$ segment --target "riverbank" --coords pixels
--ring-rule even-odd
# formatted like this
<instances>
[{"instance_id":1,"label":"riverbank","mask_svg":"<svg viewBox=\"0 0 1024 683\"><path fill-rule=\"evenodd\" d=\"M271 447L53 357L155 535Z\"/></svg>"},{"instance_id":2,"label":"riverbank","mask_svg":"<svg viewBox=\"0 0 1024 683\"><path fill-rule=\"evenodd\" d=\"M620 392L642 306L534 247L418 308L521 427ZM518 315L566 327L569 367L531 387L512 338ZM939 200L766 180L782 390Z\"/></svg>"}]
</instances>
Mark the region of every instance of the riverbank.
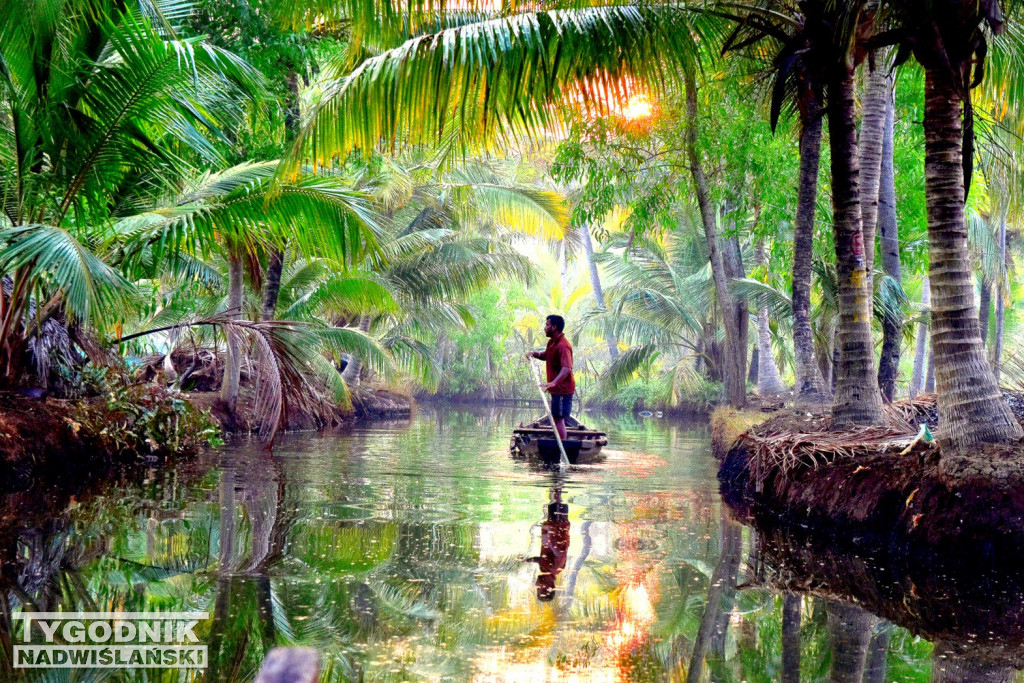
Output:
<instances>
[{"instance_id":1,"label":"riverbank","mask_svg":"<svg viewBox=\"0 0 1024 683\"><path fill-rule=\"evenodd\" d=\"M935 399L933 395L889 406L886 425L840 433L830 433L828 416L785 409L749 430L730 443L718 442L715 450L721 454L719 476L723 498L741 518L808 528L865 544L899 548L918 558L938 554L963 553L982 568L1003 557L1024 557L1024 444L985 447L968 454L946 456L933 444L915 438L921 423L936 428ZM1007 393L1007 400L1019 418L1024 418L1024 401L1020 395ZM713 423L713 432L722 428Z\"/></svg>"},{"instance_id":2,"label":"riverbank","mask_svg":"<svg viewBox=\"0 0 1024 683\"><path fill-rule=\"evenodd\" d=\"M414 410L415 401L411 396L383 387L363 384L350 389L351 407L332 404L320 406L316 412L307 412L293 408L286 410L281 427L282 431L317 431L349 427L363 421L401 419L410 417ZM258 431L260 418L256 405L256 391L248 386L243 386L239 399L239 406L235 415L229 415L220 399L219 391L191 392L184 395L188 401L201 410L208 412L225 433L254 433Z\"/></svg>"},{"instance_id":3,"label":"riverbank","mask_svg":"<svg viewBox=\"0 0 1024 683\"><path fill-rule=\"evenodd\" d=\"M111 384L101 396L72 400L30 397L14 392L0 392L0 490L19 490L37 478L106 467L118 461L129 461L147 456L188 455L207 447L220 445L223 435L254 432L258 425L253 392L243 390L237 419L231 419L220 404L218 392L174 393L153 384ZM319 430L348 427L366 421L409 418L415 405L410 397L382 387L360 386L352 391L350 408L332 407L316 415L294 412L286 416L285 430Z\"/></svg>"}]
</instances>

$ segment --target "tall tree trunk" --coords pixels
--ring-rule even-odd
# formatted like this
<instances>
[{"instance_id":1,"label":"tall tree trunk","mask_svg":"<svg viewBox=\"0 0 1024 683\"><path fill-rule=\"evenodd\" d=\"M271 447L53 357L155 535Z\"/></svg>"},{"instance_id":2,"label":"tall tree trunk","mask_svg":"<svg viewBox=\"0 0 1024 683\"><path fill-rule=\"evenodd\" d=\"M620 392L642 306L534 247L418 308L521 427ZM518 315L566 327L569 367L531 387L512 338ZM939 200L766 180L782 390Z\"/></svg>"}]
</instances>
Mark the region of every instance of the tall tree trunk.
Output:
<instances>
[{"instance_id":1,"label":"tall tree trunk","mask_svg":"<svg viewBox=\"0 0 1024 683\"><path fill-rule=\"evenodd\" d=\"M858 142L860 177L860 197L866 278L866 288L869 293L873 291L873 279L876 227L878 223L882 169L888 112L892 98L893 79L887 66L887 52L880 52L877 56L877 65L868 75L862 105L862 117L860 134ZM869 309L873 300L869 296Z\"/></svg>"},{"instance_id":2,"label":"tall tree trunk","mask_svg":"<svg viewBox=\"0 0 1024 683\"><path fill-rule=\"evenodd\" d=\"M856 140L853 66L840 66L835 69L829 84L828 111L830 138L834 235L839 291L839 324L838 343L840 355L832 414L834 427L841 429L855 425L870 425L880 423L882 416L882 405L878 387L871 328L870 293L867 288L865 245L861 224L860 187Z\"/></svg>"},{"instance_id":3,"label":"tall tree trunk","mask_svg":"<svg viewBox=\"0 0 1024 683\"><path fill-rule=\"evenodd\" d=\"M734 235L727 239L721 239L725 270L727 281L742 279L746 277L746 273L739 239L735 232L735 223L733 222L731 231ZM749 308L745 299L741 299L733 298L738 331L737 346L742 357L744 373L746 366L746 356L747 350L750 346L749 341L750 313ZM746 380L744 380L744 395L745 393Z\"/></svg>"},{"instance_id":4,"label":"tall tree trunk","mask_svg":"<svg viewBox=\"0 0 1024 683\"><path fill-rule=\"evenodd\" d=\"M992 304L992 281L986 276L982 276L980 284L979 319L979 328L983 345L987 345L989 333L990 319Z\"/></svg>"},{"instance_id":5,"label":"tall tree trunk","mask_svg":"<svg viewBox=\"0 0 1024 683\"><path fill-rule=\"evenodd\" d=\"M748 383L752 383L756 384L759 371L759 350L757 346L754 346L751 351L750 363L748 367L748 375L747 379Z\"/></svg>"},{"instance_id":6,"label":"tall tree trunk","mask_svg":"<svg viewBox=\"0 0 1024 683\"><path fill-rule=\"evenodd\" d=\"M359 384L362 367L362 363L356 354L351 354L345 369L342 374L342 378L349 387ZM360 331L365 333L369 331L370 323L370 318L364 315L360 317L358 328Z\"/></svg>"},{"instance_id":7,"label":"tall tree trunk","mask_svg":"<svg viewBox=\"0 0 1024 683\"><path fill-rule=\"evenodd\" d=\"M1004 340L1005 320L1005 297L1008 290L1008 279L1005 274L1007 264L1006 241L1006 221L1004 216L1000 225L1000 274L996 296L996 326L995 341L993 353L993 371L997 386L1001 378L1002 353Z\"/></svg>"},{"instance_id":8,"label":"tall tree trunk","mask_svg":"<svg viewBox=\"0 0 1024 683\"><path fill-rule=\"evenodd\" d=\"M594 251L588 225L582 231L583 236L584 250L587 259L593 293L598 311L606 311L607 308L599 273L598 269L594 256ZM618 352L618 342L615 334L608 334L607 343L610 360L613 361L617 358Z\"/></svg>"},{"instance_id":9,"label":"tall tree trunk","mask_svg":"<svg viewBox=\"0 0 1024 683\"><path fill-rule=\"evenodd\" d=\"M285 255L284 250L275 247L270 250L268 257L268 266L263 289L261 309L261 320L265 321L274 320L279 294Z\"/></svg>"},{"instance_id":10,"label":"tall tree trunk","mask_svg":"<svg viewBox=\"0 0 1024 683\"><path fill-rule=\"evenodd\" d=\"M738 408L744 406L746 401L746 348L745 339L741 340L741 322L746 320L748 316L744 305L742 314L729 291L724 259L718 234L716 213L712 206L708 184L697 146L697 133L698 119L696 82L693 73L685 69L687 123L686 142L691 173L693 178L709 253L716 293L724 324L727 349L723 355L723 370L727 400L730 406Z\"/></svg>"},{"instance_id":11,"label":"tall tree trunk","mask_svg":"<svg viewBox=\"0 0 1024 683\"><path fill-rule=\"evenodd\" d=\"M964 212L965 190L962 152L961 95L945 69L926 68L925 134L925 174L929 237L930 273L933 299L932 310L932 347L934 355L939 417L939 441L945 448L960 449L982 442L1010 442L1018 440L1024 433L1004 400L986 357L978 326Z\"/></svg>"},{"instance_id":12,"label":"tall tree trunk","mask_svg":"<svg viewBox=\"0 0 1024 683\"><path fill-rule=\"evenodd\" d=\"M923 319L918 325L914 365L909 390L909 396L912 400L923 390L925 378L925 364L927 356L928 336L928 325ZM921 297L922 313L928 312L930 317L930 283L927 275L922 279L922 292Z\"/></svg>"},{"instance_id":13,"label":"tall tree trunk","mask_svg":"<svg viewBox=\"0 0 1024 683\"><path fill-rule=\"evenodd\" d=\"M822 129L822 114L820 100L813 87L805 83L801 87L800 110L801 122L798 199L794 228L794 245L792 275L793 334L796 383L795 400L798 405L823 408L831 394L816 361L810 312L814 226L817 197Z\"/></svg>"},{"instance_id":14,"label":"tall tree trunk","mask_svg":"<svg viewBox=\"0 0 1024 683\"><path fill-rule=\"evenodd\" d=\"M882 266L887 275L898 283L902 283L894 178L894 94L891 86L887 93L877 209L878 229ZM890 402L894 400L898 374L904 321L902 315L896 311L886 311L883 320L883 341L878 376L879 387L884 400Z\"/></svg>"},{"instance_id":15,"label":"tall tree trunk","mask_svg":"<svg viewBox=\"0 0 1024 683\"><path fill-rule=\"evenodd\" d=\"M928 361L925 385L925 393L935 393L936 389L935 376L935 357L934 348L929 344Z\"/></svg>"},{"instance_id":16,"label":"tall tree trunk","mask_svg":"<svg viewBox=\"0 0 1024 683\"><path fill-rule=\"evenodd\" d=\"M758 341L758 368L757 381L758 393L762 396L775 396L785 393L787 388L783 382L774 357L772 347L767 306L760 306L757 313ZM767 269L767 260L763 240L758 239L755 245L755 265Z\"/></svg>"},{"instance_id":17,"label":"tall tree trunk","mask_svg":"<svg viewBox=\"0 0 1024 683\"><path fill-rule=\"evenodd\" d=\"M781 683L800 683L801 633L801 599L799 595L793 594L785 594L783 605L782 636L782 662L780 674Z\"/></svg>"},{"instance_id":18,"label":"tall tree trunk","mask_svg":"<svg viewBox=\"0 0 1024 683\"><path fill-rule=\"evenodd\" d=\"M281 277L285 255L285 250L273 245L268 256L268 267L262 295L261 320L265 321L272 320L275 314L280 291ZM287 72L286 79L288 94L286 99L285 122L285 145L292 144L300 129L301 117L299 91L299 75L293 68Z\"/></svg>"},{"instance_id":19,"label":"tall tree trunk","mask_svg":"<svg viewBox=\"0 0 1024 683\"><path fill-rule=\"evenodd\" d=\"M227 356L221 390L220 397L230 414L234 414L237 408L237 403L240 385L240 377L242 362L242 346L237 334L227 334ZM226 316L233 320L240 320L243 297L243 286L244 282L242 256L238 246L230 246L228 252L228 296Z\"/></svg>"},{"instance_id":20,"label":"tall tree trunk","mask_svg":"<svg viewBox=\"0 0 1024 683\"><path fill-rule=\"evenodd\" d=\"M868 650L876 617L856 605L842 602L830 602L828 606L828 623L832 646L832 661L831 680L835 683L861 683L866 667Z\"/></svg>"}]
</instances>

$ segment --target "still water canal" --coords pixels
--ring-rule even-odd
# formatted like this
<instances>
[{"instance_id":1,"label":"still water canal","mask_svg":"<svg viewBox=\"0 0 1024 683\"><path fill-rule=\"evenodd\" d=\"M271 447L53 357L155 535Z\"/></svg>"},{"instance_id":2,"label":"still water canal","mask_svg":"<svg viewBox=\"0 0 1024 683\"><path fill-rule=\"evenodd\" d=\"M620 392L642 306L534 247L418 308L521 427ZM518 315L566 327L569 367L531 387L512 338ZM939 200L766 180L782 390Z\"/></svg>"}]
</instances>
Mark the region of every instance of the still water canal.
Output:
<instances>
[{"instance_id":1,"label":"still water canal","mask_svg":"<svg viewBox=\"0 0 1024 683\"><path fill-rule=\"evenodd\" d=\"M249 440L185 461L117 471L113 482L43 487L5 496L0 519L0 613L4 680L251 680L270 645L311 645L322 652L324 679L350 681L493 681L834 680L1014 680L1020 640L1022 594L1012 573L966 586L952 575L918 577L921 568L902 569L774 532L764 535L731 520L720 501L707 429L658 419L588 416L583 420L609 432L606 462L556 475L508 457L510 427L535 416L524 412L424 408L410 421L365 426L339 435L287 434L271 455ZM16 614L23 611L202 611L211 615L195 629L210 650L206 672L145 670L29 671L12 668L11 647L22 635ZM866 609L837 601L846 595Z\"/></svg>"}]
</instances>

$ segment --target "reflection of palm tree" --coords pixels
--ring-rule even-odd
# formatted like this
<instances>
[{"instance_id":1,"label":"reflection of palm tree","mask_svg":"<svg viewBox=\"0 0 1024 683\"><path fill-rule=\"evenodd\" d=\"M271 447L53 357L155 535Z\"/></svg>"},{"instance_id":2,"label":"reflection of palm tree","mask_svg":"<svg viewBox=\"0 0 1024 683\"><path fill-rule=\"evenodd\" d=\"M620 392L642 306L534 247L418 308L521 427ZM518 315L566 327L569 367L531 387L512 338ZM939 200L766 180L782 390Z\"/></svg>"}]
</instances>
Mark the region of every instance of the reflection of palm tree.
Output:
<instances>
[{"instance_id":1,"label":"reflection of palm tree","mask_svg":"<svg viewBox=\"0 0 1024 683\"><path fill-rule=\"evenodd\" d=\"M782 638L782 665L780 676L781 683L800 683L800 668L801 640L800 636L802 607L802 598L796 594L786 594L783 603Z\"/></svg>"},{"instance_id":2,"label":"reflection of palm tree","mask_svg":"<svg viewBox=\"0 0 1024 683\"><path fill-rule=\"evenodd\" d=\"M211 679L231 680L244 673L240 655L250 638L250 624L256 628L264 656L275 643L277 638L270 582L266 568L280 556L287 521L282 513L283 492L283 476L269 452L260 450L251 455L255 461L237 462L229 457L224 460L219 492L220 518L219 556L217 586L210 650ZM240 500L249 518L250 550L248 558L239 557L236 551L236 504ZM251 584L253 590L254 620L243 616L245 589Z\"/></svg>"},{"instance_id":3,"label":"reflection of palm tree","mask_svg":"<svg viewBox=\"0 0 1024 683\"><path fill-rule=\"evenodd\" d=\"M722 546L720 562L713 572L709 586L705 610L702 616L691 659L687 677L688 683L695 683L701 680L704 657L710 646L718 656L724 651L725 632L728 626L728 615L732 610L736 592L737 580L742 548L742 525L726 516L722 516Z\"/></svg>"},{"instance_id":4,"label":"reflection of palm tree","mask_svg":"<svg viewBox=\"0 0 1024 683\"><path fill-rule=\"evenodd\" d=\"M835 601L828 604L828 620L833 652L831 681L839 682L859 683L863 678L867 661L867 655L872 636L872 629L878 619L858 606L844 602Z\"/></svg>"}]
</instances>

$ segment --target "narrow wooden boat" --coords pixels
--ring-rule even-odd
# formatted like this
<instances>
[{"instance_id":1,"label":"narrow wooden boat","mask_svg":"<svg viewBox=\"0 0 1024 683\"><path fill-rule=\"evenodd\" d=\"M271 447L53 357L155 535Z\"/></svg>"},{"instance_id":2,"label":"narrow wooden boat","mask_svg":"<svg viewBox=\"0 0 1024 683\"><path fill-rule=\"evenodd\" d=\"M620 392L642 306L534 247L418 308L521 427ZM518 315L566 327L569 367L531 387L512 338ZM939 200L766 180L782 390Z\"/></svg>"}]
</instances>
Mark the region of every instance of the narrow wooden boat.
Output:
<instances>
[{"instance_id":1,"label":"narrow wooden boat","mask_svg":"<svg viewBox=\"0 0 1024 683\"><path fill-rule=\"evenodd\" d=\"M514 429L510 446L513 454L522 457L539 459L545 462L558 463L560 456L549 417L545 416L528 424L521 423ZM602 461L601 450L608 442L606 432L591 429L570 416L566 421L567 438L564 443L567 456L572 464L585 464Z\"/></svg>"}]
</instances>

